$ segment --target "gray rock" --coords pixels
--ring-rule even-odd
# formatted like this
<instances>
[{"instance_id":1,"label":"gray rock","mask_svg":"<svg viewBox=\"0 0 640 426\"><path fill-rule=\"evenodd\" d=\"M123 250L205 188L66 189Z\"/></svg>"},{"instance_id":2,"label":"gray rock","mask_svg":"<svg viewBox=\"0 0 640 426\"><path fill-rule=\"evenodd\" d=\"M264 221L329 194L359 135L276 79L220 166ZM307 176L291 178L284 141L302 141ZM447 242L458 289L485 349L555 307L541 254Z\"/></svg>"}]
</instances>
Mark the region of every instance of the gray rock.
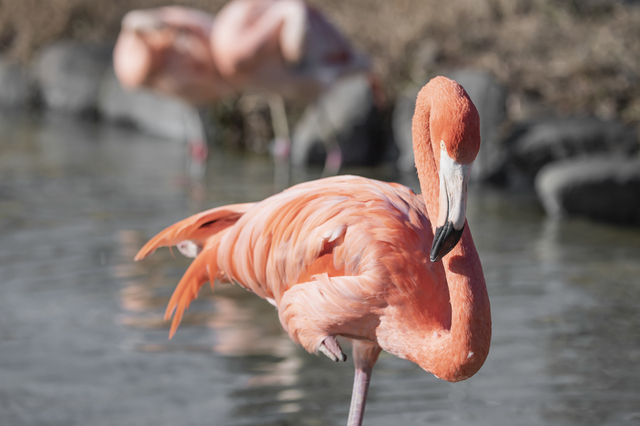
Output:
<instances>
[{"instance_id":1,"label":"gray rock","mask_svg":"<svg viewBox=\"0 0 640 426\"><path fill-rule=\"evenodd\" d=\"M508 93L506 87L495 80L491 75L481 71L466 69L451 71L447 76L461 84L465 89L479 112L481 124L481 149L472 169L471 181L488 181L499 182L503 179L504 167L507 157L506 148L501 144L502 138L502 127L506 117L506 99ZM411 124L418 93L422 86L414 85L405 90L397 99L392 121L394 139L400 150L400 156L397 164L401 171L410 172L415 170L412 143Z\"/></svg>"},{"instance_id":2,"label":"gray rock","mask_svg":"<svg viewBox=\"0 0 640 426\"><path fill-rule=\"evenodd\" d=\"M504 180L504 167L508 157L506 148L503 143L503 125L506 119L506 104L508 93L507 88L496 80L493 76L485 72L467 69L459 69L446 75L461 84L465 89L479 112L480 119L481 147L472 169L471 180L482 182L489 181L502 184Z\"/></svg>"},{"instance_id":3,"label":"gray rock","mask_svg":"<svg viewBox=\"0 0 640 426\"><path fill-rule=\"evenodd\" d=\"M100 86L99 97L97 104L99 114L104 118L111 121L130 124L146 133L169 139L182 140L203 137L201 133L203 130L198 111L192 107L175 98L164 96L148 90L137 90L133 91L124 89L117 80L113 69L109 69L105 74Z\"/></svg>"},{"instance_id":4,"label":"gray rock","mask_svg":"<svg viewBox=\"0 0 640 426\"><path fill-rule=\"evenodd\" d=\"M417 85L413 85L408 87L397 97L392 118L392 130L395 143L399 150L399 157L396 164L400 171L410 173L415 172L412 132L412 120L415 109L416 100L421 87Z\"/></svg>"},{"instance_id":5,"label":"gray rock","mask_svg":"<svg viewBox=\"0 0 640 426\"><path fill-rule=\"evenodd\" d=\"M111 48L104 45L82 43L70 40L62 40L49 45L40 51L35 62L35 75L40 86L44 102L48 108L77 114L94 113L96 109L99 85L105 71L111 66Z\"/></svg>"},{"instance_id":6,"label":"gray rock","mask_svg":"<svg viewBox=\"0 0 640 426\"><path fill-rule=\"evenodd\" d=\"M640 225L640 157L630 158L626 156L597 155L572 159L551 163L541 169L535 180L536 191L545 209L549 215L557 217L575 215L588 217L592 219L614 223Z\"/></svg>"},{"instance_id":7,"label":"gray rock","mask_svg":"<svg viewBox=\"0 0 640 426\"><path fill-rule=\"evenodd\" d=\"M304 166L310 164L323 164L326 155L323 140L333 137L332 131L342 151L343 166L371 165L381 160L386 148L381 114L374 102L374 98L367 76L357 75L344 78L314 104L308 106L296 126L292 136L291 161L294 166Z\"/></svg>"},{"instance_id":8,"label":"gray rock","mask_svg":"<svg viewBox=\"0 0 640 426\"><path fill-rule=\"evenodd\" d=\"M631 154L637 151L640 147L634 130L620 123L612 121L603 121L593 117L574 117L545 119L530 123L522 123L509 138L507 142L510 148L510 177L512 181L520 180L527 184L533 183L535 176L544 165L553 161L599 153L620 154Z\"/></svg>"},{"instance_id":9,"label":"gray rock","mask_svg":"<svg viewBox=\"0 0 640 426\"><path fill-rule=\"evenodd\" d=\"M28 108L34 106L37 92L35 82L28 69L24 67L19 63L0 57L0 107L7 108Z\"/></svg>"}]
</instances>

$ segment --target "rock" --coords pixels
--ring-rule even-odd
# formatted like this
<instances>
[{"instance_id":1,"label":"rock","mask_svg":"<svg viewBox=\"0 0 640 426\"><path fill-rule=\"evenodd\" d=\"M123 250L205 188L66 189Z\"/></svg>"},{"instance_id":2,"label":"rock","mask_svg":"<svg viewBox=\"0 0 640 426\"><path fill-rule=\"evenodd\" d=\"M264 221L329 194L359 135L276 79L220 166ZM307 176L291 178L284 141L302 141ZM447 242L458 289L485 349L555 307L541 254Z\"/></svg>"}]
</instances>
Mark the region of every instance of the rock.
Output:
<instances>
[{"instance_id":1,"label":"rock","mask_svg":"<svg viewBox=\"0 0 640 426\"><path fill-rule=\"evenodd\" d=\"M0 57L0 107L7 108L25 108L34 107L37 93L35 81L27 69L19 63Z\"/></svg>"},{"instance_id":2,"label":"rock","mask_svg":"<svg viewBox=\"0 0 640 426\"><path fill-rule=\"evenodd\" d=\"M309 164L324 164L326 154L323 141L331 137L333 133L342 151L343 166L372 165L383 159L386 149L381 113L376 107L373 94L367 76L357 75L344 78L320 98L316 104L308 105L295 128L292 137L291 159L293 166L305 166Z\"/></svg>"},{"instance_id":3,"label":"rock","mask_svg":"<svg viewBox=\"0 0 640 426\"><path fill-rule=\"evenodd\" d=\"M464 87L477 109L480 117L481 147L472 168L471 181L484 182L505 183L504 167L508 157L507 150L503 143L503 125L506 119L506 104L508 93L507 88L496 80L493 76L485 72L468 69L459 69L445 75L456 81Z\"/></svg>"},{"instance_id":4,"label":"rock","mask_svg":"<svg viewBox=\"0 0 640 426\"><path fill-rule=\"evenodd\" d=\"M200 117L197 110L177 99L145 90L137 90L133 91L124 89L117 80L113 69L109 69L105 74L100 87L99 96L97 104L99 114L104 118L111 121L130 124L146 133L169 139L184 140L202 137L203 130Z\"/></svg>"},{"instance_id":5,"label":"rock","mask_svg":"<svg viewBox=\"0 0 640 426\"><path fill-rule=\"evenodd\" d=\"M632 154L640 147L634 130L620 123L612 121L603 121L594 117L573 117L544 119L519 125L508 139L507 143L510 149L510 169L509 173L511 181L521 181L527 185L532 184L538 171L546 164L551 162L569 158L599 153L620 154Z\"/></svg>"},{"instance_id":6,"label":"rock","mask_svg":"<svg viewBox=\"0 0 640 426\"><path fill-rule=\"evenodd\" d=\"M586 216L592 219L614 223L640 225L640 157L631 158L618 155L598 155L594 156L569 159L551 163L541 169L535 180L536 191L545 209L550 216L560 217L570 215Z\"/></svg>"},{"instance_id":7,"label":"rock","mask_svg":"<svg viewBox=\"0 0 640 426\"><path fill-rule=\"evenodd\" d=\"M396 164L400 171L408 173L416 173L414 158L412 132L412 120L415 109L416 100L421 87L417 85L412 85L400 93L396 100L392 120L392 128L394 141L399 150L399 157Z\"/></svg>"},{"instance_id":8,"label":"rock","mask_svg":"<svg viewBox=\"0 0 640 426\"><path fill-rule=\"evenodd\" d=\"M479 112L481 124L481 149L472 169L471 181L489 181L499 183L504 180L504 167L507 157L507 151L501 142L502 138L501 129L506 117L506 105L507 91L506 87L499 83L489 74L479 71L467 69L461 69L450 72L446 76L460 83L465 89ZM406 89L397 99L392 121L394 139L400 150L400 156L397 164L400 171L411 172L415 170L412 143L411 124L418 93L422 86L415 85Z\"/></svg>"},{"instance_id":9,"label":"rock","mask_svg":"<svg viewBox=\"0 0 640 426\"><path fill-rule=\"evenodd\" d=\"M78 114L95 113L100 82L105 71L111 66L111 48L104 45L82 43L70 40L61 40L46 47L39 53L35 63L35 75L40 86L44 102L48 108Z\"/></svg>"}]
</instances>

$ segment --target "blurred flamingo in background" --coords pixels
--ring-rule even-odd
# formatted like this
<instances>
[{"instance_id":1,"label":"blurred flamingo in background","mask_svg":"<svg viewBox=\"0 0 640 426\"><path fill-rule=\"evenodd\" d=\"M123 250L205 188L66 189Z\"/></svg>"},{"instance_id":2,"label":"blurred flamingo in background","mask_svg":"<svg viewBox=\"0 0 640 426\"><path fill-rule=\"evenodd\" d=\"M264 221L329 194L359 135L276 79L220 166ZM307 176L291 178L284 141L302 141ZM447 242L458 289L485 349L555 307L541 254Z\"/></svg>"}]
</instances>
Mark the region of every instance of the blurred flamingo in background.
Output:
<instances>
[{"instance_id":1,"label":"blurred flamingo in background","mask_svg":"<svg viewBox=\"0 0 640 426\"><path fill-rule=\"evenodd\" d=\"M130 11L122 20L122 27L114 51L114 70L119 80L124 87L131 89L145 87L170 96L176 97L194 108L193 114L198 114L197 109L218 100L222 97L234 93L234 89L221 78L214 63L209 44L210 36L213 24L213 16L197 10L175 6L152 9ZM200 124L197 129L187 127L190 168L196 178L204 172L204 165L207 155L204 127L198 115L196 122ZM187 124L193 120L184 120Z\"/></svg>"},{"instance_id":2,"label":"blurred flamingo in background","mask_svg":"<svg viewBox=\"0 0 640 426\"><path fill-rule=\"evenodd\" d=\"M167 320L174 314L170 335L174 334L185 311L204 283L216 280L237 283L277 306L281 323L293 341L313 353L320 351L335 361L347 359L335 337L342 336L353 340L353 354L356 371L348 425L361 425L372 368L382 350L413 362L442 379L454 382L469 378L481 368L488 354L491 335L490 307L482 268L465 218L467 186L471 167L480 147L479 117L475 107L462 87L451 80L439 76L428 83L419 94L413 121L413 142L422 195L417 195L404 186L351 176L332 177L296 185L261 202L224 206L195 215L167 228L147 243L136 256L136 260L146 257L159 247L177 245L181 252L195 259L176 288L166 311Z\"/></svg>"},{"instance_id":3,"label":"blurred flamingo in background","mask_svg":"<svg viewBox=\"0 0 640 426\"><path fill-rule=\"evenodd\" d=\"M179 98L194 106L200 106L217 101L220 97L239 92L269 94L269 103L276 142L274 150L280 182L288 182L288 165L290 146L289 128L283 98L312 102L331 87L340 77L369 70L369 62L365 56L353 49L345 37L317 11L299 0L234 0L225 5L216 17L196 10L179 7L169 7L132 11L123 18L121 32L114 51L114 68L121 83L128 88L147 87ZM335 138L325 142L327 153L324 175L337 174L341 164L341 152Z\"/></svg>"},{"instance_id":4,"label":"blurred flamingo in background","mask_svg":"<svg viewBox=\"0 0 640 426\"><path fill-rule=\"evenodd\" d=\"M114 68L121 83L127 88L147 87L165 94L175 96L197 106L208 104L235 91L220 76L214 63L210 48L210 37L214 22L212 15L193 9L175 6L130 11L122 20L122 28L114 50Z\"/></svg>"},{"instance_id":5,"label":"blurred flamingo in background","mask_svg":"<svg viewBox=\"0 0 640 426\"><path fill-rule=\"evenodd\" d=\"M226 4L217 15L211 38L211 46L215 62L221 75L234 86L250 92L266 92L276 96L269 101L276 140L276 160L287 161L290 149L289 127L287 122L283 98L301 100L308 103L316 100L340 78L354 73L370 71L370 64L368 58L353 48L347 39L320 12L299 0L235 0ZM335 138L324 141L327 154L323 175L332 175L338 173L342 160L342 154ZM322 124L332 126L326 119Z\"/></svg>"}]
</instances>

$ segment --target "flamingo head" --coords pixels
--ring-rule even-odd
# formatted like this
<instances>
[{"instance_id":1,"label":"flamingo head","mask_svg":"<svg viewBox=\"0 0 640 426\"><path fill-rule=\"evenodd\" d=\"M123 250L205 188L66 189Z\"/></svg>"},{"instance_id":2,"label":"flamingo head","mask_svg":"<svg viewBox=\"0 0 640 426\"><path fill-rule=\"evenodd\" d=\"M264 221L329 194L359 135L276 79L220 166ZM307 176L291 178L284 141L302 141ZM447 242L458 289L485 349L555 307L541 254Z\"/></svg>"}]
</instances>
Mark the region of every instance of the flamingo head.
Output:
<instances>
[{"instance_id":1,"label":"flamingo head","mask_svg":"<svg viewBox=\"0 0 640 426\"><path fill-rule=\"evenodd\" d=\"M465 90L457 82L439 76L428 84L435 85L430 118L431 142L437 165L439 179L438 214L435 224L435 235L430 254L431 262L439 261L455 247L462 235L466 221L466 205L467 187L470 176L471 167L479 151L480 143L480 122L478 112Z\"/></svg>"}]
</instances>

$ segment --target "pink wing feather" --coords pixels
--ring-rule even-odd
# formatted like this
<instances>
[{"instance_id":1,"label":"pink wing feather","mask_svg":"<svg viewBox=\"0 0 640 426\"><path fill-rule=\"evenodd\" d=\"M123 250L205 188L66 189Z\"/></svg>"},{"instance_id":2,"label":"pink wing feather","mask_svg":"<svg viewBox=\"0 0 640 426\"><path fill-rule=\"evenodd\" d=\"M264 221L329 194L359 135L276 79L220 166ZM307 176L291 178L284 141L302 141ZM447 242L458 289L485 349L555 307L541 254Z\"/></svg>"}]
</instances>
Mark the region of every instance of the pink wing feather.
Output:
<instances>
[{"instance_id":1,"label":"pink wing feather","mask_svg":"<svg viewBox=\"0 0 640 426\"><path fill-rule=\"evenodd\" d=\"M176 245L183 241L190 240L202 247L207 238L232 225L250 208L253 206L253 203L245 203L220 207L212 209L199 213L174 224L168 227L153 238L143 246L137 254L134 260L138 261L145 258L150 255L158 248Z\"/></svg>"}]
</instances>

